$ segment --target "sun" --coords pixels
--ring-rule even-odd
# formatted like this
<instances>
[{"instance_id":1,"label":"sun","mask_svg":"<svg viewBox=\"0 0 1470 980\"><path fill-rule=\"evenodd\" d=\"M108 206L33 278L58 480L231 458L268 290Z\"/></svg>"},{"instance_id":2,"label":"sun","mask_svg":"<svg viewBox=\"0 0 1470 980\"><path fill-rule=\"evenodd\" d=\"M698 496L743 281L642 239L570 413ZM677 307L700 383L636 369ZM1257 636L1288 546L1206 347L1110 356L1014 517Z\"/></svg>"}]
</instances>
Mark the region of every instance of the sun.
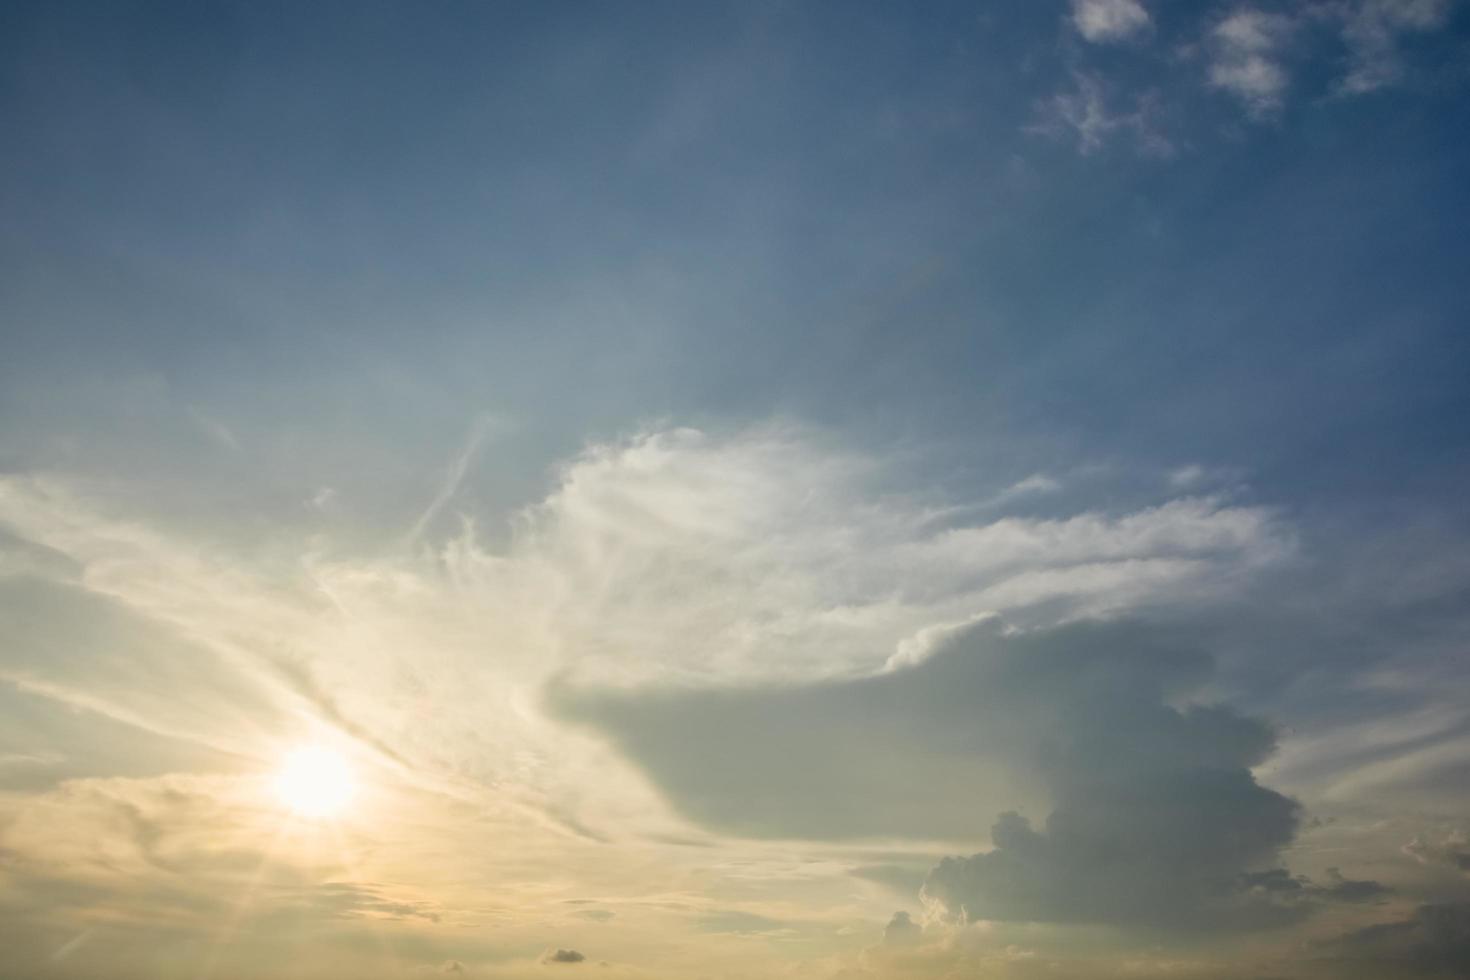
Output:
<instances>
[{"instance_id":1,"label":"sun","mask_svg":"<svg viewBox=\"0 0 1470 980\"><path fill-rule=\"evenodd\" d=\"M280 801L298 815L318 819L334 817L343 813L355 796L355 785L350 766L340 754L320 746L303 746L292 751L286 756L274 780L274 789Z\"/></svg>"}]
</instances>

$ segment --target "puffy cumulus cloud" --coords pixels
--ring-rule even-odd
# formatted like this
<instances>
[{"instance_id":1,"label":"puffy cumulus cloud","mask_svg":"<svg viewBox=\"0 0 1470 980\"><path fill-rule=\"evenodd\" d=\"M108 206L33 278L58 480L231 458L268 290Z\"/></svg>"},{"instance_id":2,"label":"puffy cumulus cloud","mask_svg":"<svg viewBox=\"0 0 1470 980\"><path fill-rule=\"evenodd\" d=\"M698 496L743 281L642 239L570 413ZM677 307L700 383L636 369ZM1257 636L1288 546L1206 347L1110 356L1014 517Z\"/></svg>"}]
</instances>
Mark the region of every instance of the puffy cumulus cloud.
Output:
<instances>
[{"instance_id":1,"label":"puffy cumulus cloud","mask_svg":"<svg viewBox=\"0 0 1470 980\"><path fill-rule=\"evenodd\" d=\"M1151 24L1150 14L1139 0L1072 0L1072 21L1078 32L1088 41L1099 43L1118 41L1134 37L1148 30Z\"/></svg>"},{"instance_id":2,"label":"puffy cumulus cloud","mask_svg":"<svg viewBox=\"0 0 1470 980\"><path fill-rule=\"evenodd\" d=\"M600 730L643 768L679 809L700 823L750 835L815 837L898 836L973 839L978 815L1026 804L1058 807L1061 832L1075 833L1079 849L1089 838L1122 840L1130 826L1175 831L1167 857L1188 854L1228 873L1271 854L1291 837L1296 817L1289 801L1256 785L1247 770L1270 754L1274 735L1265 725L1218 706L1170 706L1208 675L1210 661L1171 629L1134 622L1085 622L1018 632L989 617L931 639L925 653L880 674L811 684L712 689L613 690L557 684L550 695L554 711ZM1198 842L1182 826L1195 820Z\"/></svg>"},{"instance_id":3,"label":"puffy cumulus cloud","mask_svg":"<svg viewBox=\"0 0 1470 980\"><path fill-rule=\"evenodd\" d=\"M542 956L542 962L550 964L578 964L587 960L584 954L574 949L558 948L554 950L549 950Z\"/></svg>"},{"instance_id":4,"label":"puffy cumulus cloud","mask_svg":"<svg viewBox=\"0 0 1470 980\"><path fill-rule=\"evenodd\" d=\"M1338 975L1384 977L1419 976L1453 978L1470 975L1470 902L1420 905L1408 918L1358 929L1322 945Z\"/></svg>"},{"instance_id":5,"label":"puffy cumulus cloud","mask_svg":"<svg viewBox=\"0 0 1470 980\"><path fill-rule=\"evenodd\" d=\"M1255 784L1246 771L1222 772L1200 769L1161 776L1142 776L1113 785L1079 788L1052 811L1041 831L1015 812L1002 814L992 829L993 850L967 858L948 858L931 872L923 893L955 916L968 920L1042 921L1107 924L1169 931L1261 927L1294 921L1302 913L1299 905L1278 900L1282 893L1268 887L1239 887L1239 867L1273 860L1295 833L1295 806L1291 801Z\"/></svg>"},{"instance_id":6,"label":"puffy cumulus cloud","mask_svg":"<svg viewBox=\"0 0 1470 980\"><path fill-rule=\"evenodd\" d=\"M1008 710L991 699L1040 716L1040 727L1021 736L1023 721L1007 720L994 737L1011 737L1009 750L1041 784L1048 814L1040 827L1015 811L1002 812L991 828L991 851L946 859L933 869L924 885L924 896L956 919L1104 924L1169 932L1247 929L1288 924L1328 902L1375 902L1390 892L1376 881L1347 879L1333 868L1322 885L1276 866L1282 850L1293 841L1299 822L1296 802L1258 783L1252 773L1275 749L1270 727L1220 706L1177 704L1191 673L1202 665L1170 647L1169 639L1138 628L1131 635L1113 627L1048 631L1012 640L1018 671L999 671L974 686L987 694L973 705L978 714Z\"/></svg>"},{"instance_id":7,"label":"puffy cumulus cloud","mask_svg":"<svg viewBox=\"0 0 1470 980\"><path fill-rule=\"evenodd\" d=\"M1312 0L1296 4L1258 3L1247 0L1219 8L1199 7L1200 16L1184 10L1170 20L1176 58L1181 63L1200 61L1207 87L1232 95L1256 120L1274 118L1285 104L1297 73L1308 81L1319 80L1325 91L1351 97L1400 83L1411 72L1411 55L1423 62L1456 57L1450 45L1431 46L1429 39L1450 25L1453 0ZM1030 131L1074 140L1082 155L1094 154L1116 138L1130 139L1143 155L1167 158L1177 153L1179 120L1197 94L1190 86L1129 88L1128 74L1114 70L1105 77L1079 52L1070 62L1071 83L1038 103ZM1073 0L1069 24L1084 40L1097 44L1125 42L1153 33L1156 24L1141 0Z\"/></svg>"},{"instance_id":8,"label":"puffy cumulus cloud","mask_svg":"<svg viewBox=\"0 0 1470 980\"><path fill-rule=\"evenodd\" d=\"M1052 809L1040 829L1016 812L1002 813L991 829L992 850L969 857L944 859L928 876L923 895L957 919L1102 924L1170 933L1243 930L1286 925L1328 904L1381 902L1392 890L1376 881L1349 879L1332 867L1324 884L1273 866L1297 832L1298 806L1294 801L1257 783L1251 771L1273 747L1268 728L1219 708L1175 708L1157 704L1137 705L1129 715L1111 715L1122 704L1086 706L1081 713L1097 741L1080 752L1051 750L1039 764L1052 788ZM1116 717L1131 717L1130 731L1115 737ZM1162 754L1154 746L1166 742L1169 750Z\"/></svg>"},{"instance_id":9,"label":"puffy cumulus cloud","mask_svg":"<svg viewBox=\"0 0 1470 980\"><path fill-rule=\"evenodd\" d=\"M1210 36L1212 52L1207 74L1211 85L1237 96L1254 115L1265 115L1279 108L1290 78L1281 58L1284 46L1298 25L1287 16L1250 7L1241 7L1229 13L1213 27Z\"/></svg>"}]
</instances>

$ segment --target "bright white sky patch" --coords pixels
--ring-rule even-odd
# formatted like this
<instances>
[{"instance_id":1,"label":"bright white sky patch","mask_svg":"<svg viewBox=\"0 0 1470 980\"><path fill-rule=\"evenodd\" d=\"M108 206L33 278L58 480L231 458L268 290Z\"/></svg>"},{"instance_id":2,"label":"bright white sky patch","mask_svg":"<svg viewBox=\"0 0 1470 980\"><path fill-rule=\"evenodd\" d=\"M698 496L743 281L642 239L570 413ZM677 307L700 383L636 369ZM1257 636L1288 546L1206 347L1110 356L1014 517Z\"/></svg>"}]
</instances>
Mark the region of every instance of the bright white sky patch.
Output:
<instances>
[{"instance_id":1,"label":"bright white sky patch","mask_svg":"<svg viewBox=\"0 0 1470 980\"><path fill-rule=\"evenodd\" d=\"M328 818L343 815L355 796L356 788L351 770L345 758L330 749L320 746L304 746L293 750L286 756L274 781L273 788L280 801L297 814L312 818Z\"/></svg>"}]
</instances>

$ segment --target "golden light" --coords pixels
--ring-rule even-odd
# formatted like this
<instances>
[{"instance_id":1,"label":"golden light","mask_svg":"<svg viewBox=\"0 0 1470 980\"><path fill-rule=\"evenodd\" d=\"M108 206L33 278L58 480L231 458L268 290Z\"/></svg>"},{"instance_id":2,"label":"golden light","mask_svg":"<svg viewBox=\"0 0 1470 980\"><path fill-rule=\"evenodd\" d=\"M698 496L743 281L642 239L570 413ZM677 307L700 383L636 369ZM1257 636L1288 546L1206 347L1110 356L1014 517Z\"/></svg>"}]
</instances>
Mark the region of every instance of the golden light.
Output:
<instances>
[{"instance_id":1,"label":"golden light","mask_svg":"<svg viewBox=\"0 0 1470 980\"><path fill-rule=\"evenodd\" d=\"M282 803L299 815L318 819L332 817L342 813L355 795L355 787L350 766L340 754L321 746L306 746L294 750L286 757L274 781L275 792Z\"/></svg>"}]
</instances>

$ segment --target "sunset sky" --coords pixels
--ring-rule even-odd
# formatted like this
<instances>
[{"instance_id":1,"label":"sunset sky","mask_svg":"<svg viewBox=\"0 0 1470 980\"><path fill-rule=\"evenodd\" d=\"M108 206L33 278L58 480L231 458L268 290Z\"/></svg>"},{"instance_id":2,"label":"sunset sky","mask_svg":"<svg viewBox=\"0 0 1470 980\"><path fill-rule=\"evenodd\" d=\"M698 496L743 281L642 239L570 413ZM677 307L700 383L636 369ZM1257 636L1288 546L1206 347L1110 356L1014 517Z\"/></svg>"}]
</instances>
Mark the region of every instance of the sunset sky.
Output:
<instances>
[{"instance_id":1,"label":"sunset sky","mask_svg":"<svg viewBox=\"0 0 1470 980\"><path fill-rule=\"evenodd\" d=\"M1181 0L509 2L15 2L0 4L0 976L8 980L541 980L1375 980L1470 977L1470 13L1454 0Z\"/></svg>"}]
</instances>

